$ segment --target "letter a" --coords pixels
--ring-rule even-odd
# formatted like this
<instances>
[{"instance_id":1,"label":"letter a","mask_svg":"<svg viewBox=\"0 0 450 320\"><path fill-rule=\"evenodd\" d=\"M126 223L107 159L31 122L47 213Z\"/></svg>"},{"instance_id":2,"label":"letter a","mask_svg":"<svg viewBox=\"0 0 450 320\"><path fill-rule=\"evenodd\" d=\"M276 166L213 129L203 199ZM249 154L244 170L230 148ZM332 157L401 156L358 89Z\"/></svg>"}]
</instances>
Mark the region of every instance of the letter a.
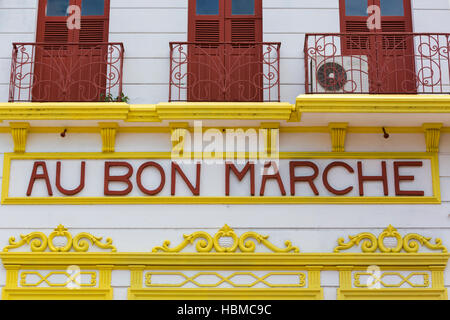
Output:
<instances>
[{"instance_id":1,"label":"letter a","mask_svg":"<svg viewBox=\"0 0 450 320\"><path fill-rule=\"evenodd\" d=\"M42 161L43 162L35 162L33 168L32 174L30 180L27 192L27 196L31 196L35 181L38 179L44 179L47 187L48 194L49 196L53 196L52 189L51 187L47 169L46 163ZM43 174L38 174L37 171L39 167L42 167Z\"/></svg>"}]
</instances>

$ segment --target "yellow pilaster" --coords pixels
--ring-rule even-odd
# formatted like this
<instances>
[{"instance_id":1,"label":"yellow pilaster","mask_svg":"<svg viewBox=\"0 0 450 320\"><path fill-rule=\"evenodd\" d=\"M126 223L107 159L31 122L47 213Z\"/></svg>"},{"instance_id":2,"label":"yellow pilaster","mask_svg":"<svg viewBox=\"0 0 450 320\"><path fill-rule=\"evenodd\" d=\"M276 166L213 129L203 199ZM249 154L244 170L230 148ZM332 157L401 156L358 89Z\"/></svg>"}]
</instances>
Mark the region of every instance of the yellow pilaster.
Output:
<instances>
[{"instance_id":1,"label":"yellow pilaster","mask_svg":"<svg viewBox=\"0 0 450 320\"><path fill-rule=\"evenodd\" d=\"M324 267L316 266L309 266L307 267L308 273L308 288L311 289L320 289L321 287L321 271L323 268Z\"/></svg>"},{"instance_id":2,"label":"yellow pilaster","mask_svg":"<svg viewBox=\"0 0 450 320\"><path fill-rule=\"evenodd\" d=\"M108 297L106 298L111 299L113 298L113 294L111 284L112 275L112 271L114 267L113 265L99 265L98 267L97 265L99 272L99 283L98 285L99 289L106 289L110 291Z\"/></svg>"},{"instance_id":3,"label":"yellow pilaster","mask_svg":"<svg viewBox=\"0 0 450 320\"><path fill-rule=\"evenodd\" d=\"M130 275L130 286L128 290L128 299L132 299L133 295L131 294L131 290L138 290L143 288L143 274L145 267L146 266L140 265L131 265L130 267L129 265Z\"/></svg>"},{"instance_id":4,"label":"yellow pilaster","mask_svg":"<svg viewBox=\"0 0 450 320\"><path fill-rule=\"evenodd\" d=\"M341 300L342 299L345 297L339 292L342 290L347 290L352 288L352 271L353 267L351 266L338 266L337 268L339 272L339 288L337 291L337 299Z\"/></svg>"}]
</instances>

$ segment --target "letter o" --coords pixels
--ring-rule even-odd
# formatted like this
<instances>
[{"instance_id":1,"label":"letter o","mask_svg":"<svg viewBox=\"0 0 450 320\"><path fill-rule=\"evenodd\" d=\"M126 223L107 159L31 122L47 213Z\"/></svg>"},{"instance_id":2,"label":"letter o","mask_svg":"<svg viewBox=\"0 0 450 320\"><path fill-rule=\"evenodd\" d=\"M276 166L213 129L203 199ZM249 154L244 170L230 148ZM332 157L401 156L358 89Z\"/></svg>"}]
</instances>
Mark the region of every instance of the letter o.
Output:
<instances>
[{"instance_id":1,"label":"letter o","mask_svg":"<svg viewBox=\"0 0 450 320\"><path fill-rule=\"evenodd\" d=\"M166 181L164 169L157 163L152 161L151 162L147 162L142 165L138 170L137 175L137 184L140 190L144 193L152 196L157 194L161 192L165 185L165 179ZM141 176L144 170L149 167L153 167L155 168L159 171L161 178L161 182L159 186L159 187L154 190L149 190L144 187L142 183Z\"/></svg>"}]
</instances>

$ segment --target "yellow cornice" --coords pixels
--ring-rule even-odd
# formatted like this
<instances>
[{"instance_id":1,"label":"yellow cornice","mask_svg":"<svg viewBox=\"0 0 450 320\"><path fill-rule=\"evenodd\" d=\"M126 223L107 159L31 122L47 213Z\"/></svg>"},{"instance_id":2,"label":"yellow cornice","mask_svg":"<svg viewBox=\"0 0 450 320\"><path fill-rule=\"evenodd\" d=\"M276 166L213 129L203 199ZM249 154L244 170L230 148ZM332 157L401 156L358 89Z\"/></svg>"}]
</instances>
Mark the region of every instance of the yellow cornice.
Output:
<instances>
[{"instance_id":1,"label":"yellow cornice","mask_svg":"<svg viewBox=\"0 0 450 320\"><path fill-rule=\"evenodd\" d=\"M35 134L61 134L65 129L67 134L74 133L78 134L83 133L100 133L100 127L76 126L56 126L52 127L40 126L30 126L28 129L28 133ZM172 129L170 126L120 126L116 129L118 133L171 133ZM279 126L279 133L329 133L329 126ZM424 127L416 126L418 127L384 127L389 134L424 134ZM354 134L383 134L383 127L373 127L367 126L363 127L349 126L347 129L347 133ZM222 131L228 129L240 129L244 130L253 129L258 130L262 127L256 127L243 126L239 127L202 127L203 132L213 129ZM6 125L4 126L0 126L0 134L7 134L11 133L11 127ZM441 134L446 134L450 133L450 127L442 127ZM189 132L194 132L194 128L186 128Z\"/></svg>"},{"instance_id":2,"label":"yellow cornice","mask_svg":"<svg viewBox=\"0 0 450 320\"><path fill-rule=\"evenodd\" d=\"M181 102L179 103L161 103L156 106L158 116L162 120L204 119L225 119L234 120L238 119L271 120L289 120L295 109L293 105L289 103L256 103L228 102L214 102L186 103Z\"/></svg>"},{"instance_id":3,"label":"yellow cornice","mask_svg":"<svg viewBox=\"0 0 450 320\"><path fill-rule=\"evenodd\" d=\"M347 94L338 95L332 94L305 94L297 97L296 102L296 110L301 113L303 112L316 113L450 113L450 95L377 95Z\"/></svg>"},{"instance_id":4,"label":"yellow cornice","mask_svg":"<svg viewBox=\"0 0 450 320\"><path fill-rule=\"evenodd\" d=\"M188 102L133 105L122 103L73 103L0 103L0 120L114 120L132 122L159 122L165 120L225 119L236 120L292 120L295 112L295 106L289 103L256 103L220 102L188 103Z\"/></svg>"},{"instance_id":5,"label":"yellow cornice","mask_svg":"<svg viewBox=\"0 0 450 320\"><path fill-rule=\"evenodd\" d=\"M327 270L338 270L341 266L366 267L374 264L382 267L403 268L425 266L432 266L445 268L450 255L449 253L320 253L207 253L165 253L135 252L131 253L101 252L84 253L80 252L60 252L56 254L52 252L1 252L0 257L4 265L50 266L55 265L69 265L74 264L82 266L103 265L114 265L115 269L127 268L131 265L160 266L168 267L199 268L203 265L208 267L217 266L225 268L251 267L274 268L281 267L285 269L294 269L303 266L320 266Z\"/></svg>"},{"instance_id":6,"label":"yellow cornice","mask_svg":"<svg viewBox=\"0 0 450 320\"><path fill-rule=\"evenodd\" d=\"M125 103L86 103L82 102L58 103L0 103L0 121L7 120L14 121L23 120L113 120L131 122L160 122L164 120L196 120L206 119L299 121L299 115L303 112L352 113L450 113L450 95L333 95L315 94L313 95L301 95L297 97L295 106L284 102L276 103L212 102L176 102L153 104L132 105Z\"/></svg>"},{"instance_id":7,"label":"yellow cornice","mask_svg":"<svg viewBox=\"0 0 450 320\"><path fill-rule=\"evenodd\" d=\"M126 120L130 109L129 105L125 103L76 103L0 103L0 119L3 120L86 120Z\"/></svg>"}]
</instances>

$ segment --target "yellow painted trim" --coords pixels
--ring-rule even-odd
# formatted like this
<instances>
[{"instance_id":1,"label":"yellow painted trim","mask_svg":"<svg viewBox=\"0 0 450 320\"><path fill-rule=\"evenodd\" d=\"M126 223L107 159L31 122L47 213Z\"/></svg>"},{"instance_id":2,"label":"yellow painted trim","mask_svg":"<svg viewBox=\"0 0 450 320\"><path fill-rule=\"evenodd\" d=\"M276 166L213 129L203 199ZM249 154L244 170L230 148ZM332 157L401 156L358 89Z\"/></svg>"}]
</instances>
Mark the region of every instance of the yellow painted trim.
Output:
<instances>
[{"instance_id":1,"label":"yellow painted trim","mask_svg":"<svg viewBox=\"0 0 450 320\"><path fill-rule=\"evenodd\" d=\"M4 155L4 161L2 185L1 204L6 205L42 205L55 204L80 205L103 204L191 204L195 205L202 204L440 204L441 200L439 168L439 158L437 153L422 153L418 152L398 153L383 152L379 153L366 153L294 152L280 152L280 159L427 159L431 161L431 165L433 189L433 196L423 197L294 197L290 196L282 197L166 197L57 197L9 197L9 190L10 168L12 160L24 160L87 159L172 159L172 154L167 152L129 153L113 153L109 154L97 153L30 153L20 154L8 153ZM249 158L248 152L244 157Z\"/></svg>"},{"instance_id":2,"label":"yellow painted trim","mask_svg":"<svg viewBox=\"0 0 450 320\"><path fill-rule=\"evenodd\" d=\"M74 102L66 103L34 103L0 103L0 119L3 120L126 120L129 112L129 105L125 103L78 103Z\"/></svg>"},{"instance_id":3,"label":"yellow painted trim","mask_svg":"<svg viewBox=\"0 0 450 320\"><path fill-rule=\"evenodd\" d=\"M94 288L86 289L51 288L3 288L2 293L2 299L5 300L112 300L113 296L113 290L111 289Z\"/></svg>"},{"instance_id":4,"label":"yellow painted trim","mask_svg":"<svg viewBox=\"0 0 450 320\"><path fill-rule=\"evenodd\" d=\"M34 134L59 134L67 130L67 134L75 133L78 134L86 134L93 133L97 134L101 131L99 127L93 127L73 126L61 127L30 126L28 132ZM147 133L170 133L172 129L170 126L163 127L159 126L150 127L148 126L122 126L117 128L117 133L138 133L142 134ZM329 133L329 127L321 126L297 126L287 127L279 126L280 133ZM384 127L389 134L423 134L424 132L423 127ZM382 127L358 127L348 127L347 133L358 134L383 134ZM213 129L222 131L228 129L241 129L245 131L249 129L259 130L259 127L203 127L203 132ZM9 126L7 127L0 127L0 134L10 134L11 130ZM450 133L450 127L442 127L441 132L442 134L446 134ZM193 132L195 128L185 128L191 132Z\"/></svg>"},{"instance_id":5,"label":"yellow painted trim","mask_svg":"<svg viewBox=\"0 0 450 320\"><path fill-rule=\"evenodd\" d=\"M340 95L332 94L304 94L297 97L296 102L296 109L301 113L395 113L450 113L450 95L381 95L345 94Z\"/></svg>"},{"instance_id":6,"label":"yellow painted trim","mask_svg":"<svg viewBox=\"0 0 450 320\"><path fill-rule=\"evenodd\" d=\"M263 288L243 289L239 288L225 289L204 289L206 288L194 289L168 289L154 288L150 289L128 289L128 299L131 300L323 300L323 289L309 289L305 288L299 289L269 289Z\"/></svg>"},{"instance_id":7,"label":"yellow painted trim","mask_svg":"<svg viewBox=\"0 0 450 320\"><path fill-rule=\"evenodd\" d=\"M356 269L363 270L369 266L376 265L387 270L409 270L426 269L431 266L445 268L450 257L450 253L430 253L426 252L420 253L360 253L162 253L140 252L60 252L56 253L50 252L1 252L0 257L5 266L22 266L26 268L40 269L49 268L54 269L58 266L77 265L81 268L87 268L99 265L112 265L114 270L128 270L129 266L145 266L154 270L208 270L213 267L217 270L257 270L276 271L280 270L293 271L298 271L302 268L313 267L320 267L325 271L340 270L344 265Z\"/></svg>"},{"instance_id":8,"label":"yellow painted trim","mask_svg":"<svg viewBox=\"0 0 450 320\"><path fill-rule=\"evenodd\" d=\"M234 120L240 119L259 120L290 120L291 114L295 111L295 107L289 103L274 103L264 102L260 103L224 102L202 102L198 103L180 102L174 102L170 103L161 103L155 106L158 116L161 120L216 119L227 120L225 119Z\"/></svg>"},{"instance_id":9,"label":"yellow painted trim","mask_svg":"<svg viewBox=\"0 0 450 320\"><path fill-rule=\"evenodd\" d=\"M381 288L383 289L337 289L337 296L338 300L448 300L447 289L443 288L439 289L430 288L420 289L411 288L402 289L404 288L387 289Z\"/></svg>"},{"instance_id":10,"label":"yellow painted trim","mask_svg":"<svg viewBox=\"0 0 450 320\"><path fill-rule=\"evenodd\" d=\"M212 119L249 120L297 120L293 114L296 114L295 106L289 103L271 103L259 102L251 103L229 102L211 102L195 103L183 102L161 103L154 105L130 105L126 103L78 103L74 102L66 103L31 103L0 103L0 120L120 120L130 122L160 122L164 120Z\"/></svg>"}]
</instances>

